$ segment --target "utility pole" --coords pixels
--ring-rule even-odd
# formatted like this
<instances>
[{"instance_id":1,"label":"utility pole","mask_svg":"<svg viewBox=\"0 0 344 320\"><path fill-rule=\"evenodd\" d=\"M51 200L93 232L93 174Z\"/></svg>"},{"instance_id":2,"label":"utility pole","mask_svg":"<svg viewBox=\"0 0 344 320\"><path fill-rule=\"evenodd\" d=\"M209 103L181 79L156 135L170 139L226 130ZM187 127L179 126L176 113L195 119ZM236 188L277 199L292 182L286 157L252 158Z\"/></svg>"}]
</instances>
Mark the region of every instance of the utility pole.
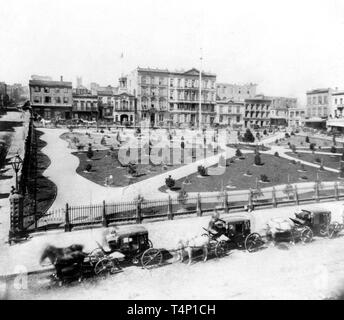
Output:
<instances>
[{"instance_id":1,"label":"utility pole","mask_svg":"<svg viewBox=\"0 0 344 320\"><path fill-rule=\"evenodd\" d=\"M202 104L202 95L201 97L202 91L202 58L202 47L201 49L200 62L199 79L199 130L201 130L202 118L202 112L201 108Z\"/></svg>"}]
</instances>

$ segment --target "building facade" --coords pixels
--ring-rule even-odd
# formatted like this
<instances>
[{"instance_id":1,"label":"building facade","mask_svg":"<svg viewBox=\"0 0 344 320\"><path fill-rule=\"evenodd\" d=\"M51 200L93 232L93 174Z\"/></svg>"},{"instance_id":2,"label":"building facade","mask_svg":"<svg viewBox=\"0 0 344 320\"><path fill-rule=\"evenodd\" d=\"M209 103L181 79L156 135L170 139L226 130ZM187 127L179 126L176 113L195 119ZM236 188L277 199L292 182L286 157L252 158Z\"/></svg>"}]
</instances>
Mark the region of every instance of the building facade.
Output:
<instances>
[{"instance_id":1,"label":"building facade","mask_svg":"<svg viewBox=\"0 0 344 320\"><path fill-rule=\"evenodd\" d=\"M34 113L46 119L72 119L72 108L73 104L72 89L72 82L63 81L62 76L60 81L42 80L29 80L30 102Z\"/></svg>"},{"instance_id":2,"label":"building facade","mask_svg":"<svg viewBox=\"0 0 344 320\"><path fill-rule=\"evenodd\" d=\"M306 109L304 108L294 107L288 109L288 126L294 128L302 127L304 124L305 119L306 115Z\"/></svg>"},{"instance_id":3,"label":"building facade","mask_svg":"<svg viewBox=\"0 0 344 320\"><path fill-rule=\"evenodd\" d=\"M5 82L0 82L0 106L1 108L5 107L6 104L8 99L7 90L7 86Z\"/></svg>"},{"instance_id":4,"label":"building facade","mask_svg":"<svg viewBox=\"0 0 344 320\"><path fill-rule=\"evenodd\" d=\"M244 122L244 126L249 128L260 127L265 127L270 126L270 114L272 101L270 99L262 97L257 97L250 99L245 99L245 109Z\"/></svg>"},{"instance_id":5,"label":"building facade","mask_svg":"<svg viewBox=\"0 0 344 320\"><path fill-rule=\"evenodd\" d=\"M242 101L242 102L246 99L250 99L255 97L256 96L256 92L257 84L250 83L241 85L237 84L223 83L217 83L216 88L217 100L226 101L231 100L238 101Z\"/></svg>"},{"instance_id":6,"label":"building facade","mask_svg":"<svg viewBox=\"0 0 344 320\"><path fill-rule=\"evenodd\" d=\"M307 91L306 96L307 94L306 117L310 119L312 118L315 119L317 118L320 119L325 119L329 116L331 111L332 97L333 90L330 88L323 89L318 89Z\"/></svg>"},{"instance_id":7,"label":"building facade","mask_svg":"<svg viewBox=\"0 0 344 320\"><path fill-rule=\"evenodd\" d=\"M243 127L244 125L245 106L244 102L237 102L229 100L228 102L222 101L217 101L215 109L216 113L216 118L215 123L222 126L230 127L234 129Z\"/></svg>"},{"instance_id":8,"label":"building facade","mask_svg":"<svg viewBox=\"0 0 344 320\"><path fill-rule=\"evenodd\" d=\"M195 69L191 69L187 71L170 71L166 69L136 68L128 77L128 91L137 98L137 104L138 120L156 126L162 126L170 124L177 125L181 124L188 125L197 125L199 114L199 71ZM216 91L216 75L208 73L202 72L202 99L201 103L203 124L213 124L215 119Z\"/></svg>"},{"instance_id":9,"label":"building facade","mask_svg":"<svg viewBox=\"0 0 344 320\"><path fill-rule=\"evenodd\" d=\"M98 95L92 95L90 91L86 89L79 89L81 88L74 90L73 95L73 105L72 109L73 119L80 119L90 121L98 121Z\"/></svg>"}]
</instances>

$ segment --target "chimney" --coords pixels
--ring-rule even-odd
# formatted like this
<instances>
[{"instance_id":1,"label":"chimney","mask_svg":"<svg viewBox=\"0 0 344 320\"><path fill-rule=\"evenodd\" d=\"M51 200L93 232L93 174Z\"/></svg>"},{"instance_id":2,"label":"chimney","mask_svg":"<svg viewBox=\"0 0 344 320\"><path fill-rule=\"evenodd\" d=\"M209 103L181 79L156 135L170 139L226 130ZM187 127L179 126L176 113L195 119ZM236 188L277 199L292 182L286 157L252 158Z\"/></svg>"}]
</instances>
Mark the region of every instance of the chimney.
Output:
<instances>
[{"instance_id":1,"label":"chimney","mask_svg":"<svg viewBox=\"0 0 344 320\"><path fill-rule=\"evenodd\" d=\"M63 82L63 76L60 76L60 81Z\"/></svg>"}]
</instances>

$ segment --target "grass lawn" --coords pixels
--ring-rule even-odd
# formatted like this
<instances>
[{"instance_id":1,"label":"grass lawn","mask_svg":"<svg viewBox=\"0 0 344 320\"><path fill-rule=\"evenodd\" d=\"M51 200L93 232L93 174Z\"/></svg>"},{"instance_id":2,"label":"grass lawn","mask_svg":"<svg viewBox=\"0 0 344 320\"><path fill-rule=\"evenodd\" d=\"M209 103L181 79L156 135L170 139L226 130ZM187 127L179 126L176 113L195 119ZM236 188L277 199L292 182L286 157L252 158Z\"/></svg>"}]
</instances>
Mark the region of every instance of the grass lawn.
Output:
<instances>
[{"instance_id":1,"label":"grass lawn","mask_svg":"<svg viewBox=\"0 0 344 320\"><path fill-rule=\"evenodd\" d=\"M316 168L305 166L306 172L299 172L300 165L296 164L291 164L288 160L270 155L261 155L263 166L254 166L254 154L245 154L245 160L236 159L235 162L226 167L226 172L221 175L212 175L205 177L201 177L196 173L189 176L191 183L184 185L184 189L188 192L198 192L221 191L222 184L227 190L236 190L254 188L256 184L256 178L260 179L260 175L265 174L269 178L270 182L264 183L259 183L259 187L267 187L275 185L284 184L288 183L288 174L290 183L299 182L315 181L318 173L321 180L326 181L336 180L338 178L338 174L326 171L321 172ZM177 187L181 187L184 179L177 180ZM252 174L252 176L244 176L248 169ZM303 176L307 176L308 180L299 180ZM229 184L236 187L236 188L226 188ZM166 186L160 188L161 191L166 191Z\"/></svg>"},{"instance_id":2,"label":"grass lawn","mask_svg":"<svg viewBox=\"0 0 344 320\"><path fill-rule=\"evenodd\" d=\"M295 135L296 136L292 136L289 138L284 138L281 142L280 140L279 145L284 146L288 146L288 142L289 142L297 147L296 148L309 150L309 147L310 143L314 143L316 144L315 150L319 150L319 146L321 147L321 151L329 152L331 147L333 144L332 140L328 140L317 138L313 138L310 134L309 137L309 143L305 142L306 138L305 136L301 136ZM343 151L343 147L342 143L336 142L336 146L338 150L337 152L340 153ZM275 145L275 142L271 144Z\"/></svg>"},{"instance_id":3,"label":"grass lawn","mask_svg":"<svg viewBox=\"0 0 344 320\"><path fill-rule=\"evenodd\" d=\"M301 160L307 161L315 164L319 164L321 163L315 161L315 159L319 159L323 161L323 165L331 168L338 169L340 168L340 162L341 156L337 156L323 155L315 153L314 155L310 153L306 153L298 152L299 156L298 156L291 152L285 153L290 156L295 157L296 161Z\"/></svg>"},{"instance_id":4,"label":"grass lawn","mask_svg":"<svg viewBox=\"0 0 344 320\"><path fill-rule=\"evenodd\" d=\"M28 195L25 199L25 203L24 205L26 209L24 212L25 215L29 215L33 214L34 204L35 182L37 185L36 193L37 197L37 212L39 218L44 215L50 207L54 201L57 193L57 188L55 184L47 178L43 176L43 172L48 168L51 162L48 156L41 152L41 149L46 146L46 142L42 141L39 137L44 133L40 131L34 131L37 136L37 177L36 174L35 165L33 159L32 160L28 176ZM36 175L36 181L34 180Z\"/></svg>"},{"instance_id":5,"label":"grass lawn","mask_svg":"<svg viewBox=\"0 0 344 320\"><path fill-rule=\"evenodd\" d=\"M109 152L112 155L108 155L109 151L103 150L94 151L94 155L91 161L87 161L86 152L76 152L72 153L79 158L79 165L76 172L85 178L90 180L100 185L104 186L106 178L112 175L114 179L113 187L127 186L130 183L138 182L162 173L165 173L183 165L181 164L172 166L168 166L164 169L162 165L142 164L137 165L139 176L132 178L127 171L127 167L123 167L119 161L117 156L118 152L117 150ZM84 171L87 164L92 164L92 169L90 173Z\"/></svg>"}]
</instances>

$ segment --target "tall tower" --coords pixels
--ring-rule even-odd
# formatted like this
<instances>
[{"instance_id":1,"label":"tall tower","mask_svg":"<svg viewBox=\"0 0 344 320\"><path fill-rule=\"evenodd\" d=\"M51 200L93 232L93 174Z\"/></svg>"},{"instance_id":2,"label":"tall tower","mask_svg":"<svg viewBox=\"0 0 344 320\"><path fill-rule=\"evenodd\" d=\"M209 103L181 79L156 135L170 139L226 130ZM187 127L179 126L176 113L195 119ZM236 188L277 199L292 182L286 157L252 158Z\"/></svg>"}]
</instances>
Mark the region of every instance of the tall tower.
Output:
<instances>
[{"instance_id":1,"label":"tall tower","mask_svg":"<svg viewBox=\"0 0 344 320\"><path fill-rule=\"evenodd\" d=\"M122 75L119 79L119 93L127 92L127 77Z\"/></svg>"}]
</instances>

